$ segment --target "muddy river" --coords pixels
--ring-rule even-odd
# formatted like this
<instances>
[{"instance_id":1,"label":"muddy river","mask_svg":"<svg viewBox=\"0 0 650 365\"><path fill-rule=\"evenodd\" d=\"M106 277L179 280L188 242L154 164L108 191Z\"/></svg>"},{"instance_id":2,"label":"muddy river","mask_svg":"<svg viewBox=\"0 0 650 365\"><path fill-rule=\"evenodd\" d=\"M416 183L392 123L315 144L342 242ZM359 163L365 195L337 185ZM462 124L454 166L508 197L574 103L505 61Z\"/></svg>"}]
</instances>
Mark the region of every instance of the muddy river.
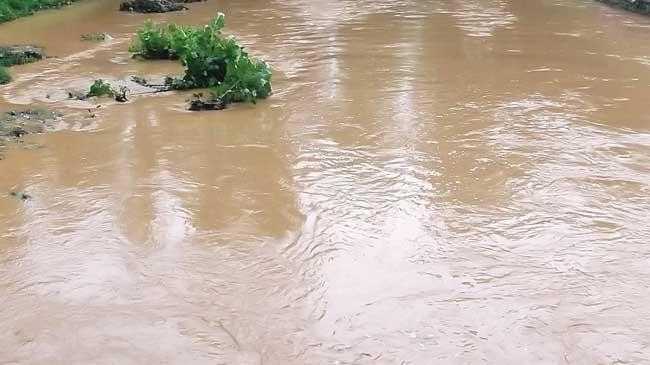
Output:
<instances>
[{"instance_id":1,"label":"muddy river","mask_svg":"<svg viewBox=\"0 0 650 365\"><path fill-rule=\"evenodd\" d=\"M42 105L65 114L55 131L6 146L0 169L0 364L650 364L650 41L650 19L585 0L433 0L429 1L341 0L214 1L191 5L188 12L149 16L117 12L117 0L90 0L0 26L0 44L37 43L55 58L11 69L15 81L0 88L0 112ZM187 92L136 96L124 104L66 100L61 90L88 85L93 79L181 73L177 62L132 60L127 50L133 32L146 18L196 24L206 23L219 10L227 15L226 33L236 35L253 54L267 60L274 68L274 96L255 105L237 105L219 112L186 112ZM80 40L81 33L108 32L113 39L97 43ZM24 201L8 194L14 190L32 196Z\"/></svg>"}]
</instances>

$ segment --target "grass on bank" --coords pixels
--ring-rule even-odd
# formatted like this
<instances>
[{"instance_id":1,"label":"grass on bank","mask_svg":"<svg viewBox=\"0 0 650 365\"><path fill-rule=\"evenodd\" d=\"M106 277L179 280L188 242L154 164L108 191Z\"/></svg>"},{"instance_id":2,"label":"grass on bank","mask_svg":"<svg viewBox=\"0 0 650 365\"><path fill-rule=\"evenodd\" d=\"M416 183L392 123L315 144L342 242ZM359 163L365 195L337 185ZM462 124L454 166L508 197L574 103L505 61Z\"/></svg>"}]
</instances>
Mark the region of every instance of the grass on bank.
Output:
<instances>
[{"instance_id":1,"label":"grass on bank","mask_svg":"<svg viewBox=\"0 0 650 365\"><path fill-rule=\"evenodd\" d=\"M69 4L76 0L0 0L0 23L9 21L21 17L30 15L39 10L53 8L57 8Z\"/></svg>"},{"instance_id":2,"label":"grass on bank","mask_svg":"<svg viewBox=\"0 0 650 365\"><path fill-rule=\"evenodd\" d=\"M186 89L207 88L211 90L213 97L227 104L235 102L251 102L268 97L271 93L271 70L267 63L251 57L233 37L226 37L220 32L225 24L225 16L220 13L206 26L186 26L173 24L163 25L148 22L138 31L130 49L135 55L148 59L179 59L185 69L183 78L171 78L167 81L172 89Z\"/></svg>"}]
</instances>

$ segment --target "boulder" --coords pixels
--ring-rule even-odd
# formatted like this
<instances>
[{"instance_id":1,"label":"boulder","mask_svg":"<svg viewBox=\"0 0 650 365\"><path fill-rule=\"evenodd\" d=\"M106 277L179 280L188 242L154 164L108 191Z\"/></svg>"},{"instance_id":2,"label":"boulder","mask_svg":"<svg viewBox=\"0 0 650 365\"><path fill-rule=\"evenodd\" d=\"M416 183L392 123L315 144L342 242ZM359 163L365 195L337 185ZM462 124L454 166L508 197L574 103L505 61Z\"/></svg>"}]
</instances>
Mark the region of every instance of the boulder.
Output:
<instances>
[{"instance_id":1,"label":"boulder","mask_svg":"<svg viewBox=\"0 0 650 365\"><path fill-rule=\"evenodd\" d=\"M220 110L226 109L226 105L222 99L211 96L211 97L204 98L202 93L194 94L194 99L190 101L188 110L193 111Z\"/></svg>"},{"instance_id":2,"label":"boulder","mask_svg":"<svg viewBox=\"0 0 650 365\"><path fill-rule=\"evenodd\" d=\"M187 9L185 6L181 5L174 1L168 0L126 0L121 3L120 8L121 11L129 11L141 13L161 13L184 10Z\"/></svg>"}]
</instances>

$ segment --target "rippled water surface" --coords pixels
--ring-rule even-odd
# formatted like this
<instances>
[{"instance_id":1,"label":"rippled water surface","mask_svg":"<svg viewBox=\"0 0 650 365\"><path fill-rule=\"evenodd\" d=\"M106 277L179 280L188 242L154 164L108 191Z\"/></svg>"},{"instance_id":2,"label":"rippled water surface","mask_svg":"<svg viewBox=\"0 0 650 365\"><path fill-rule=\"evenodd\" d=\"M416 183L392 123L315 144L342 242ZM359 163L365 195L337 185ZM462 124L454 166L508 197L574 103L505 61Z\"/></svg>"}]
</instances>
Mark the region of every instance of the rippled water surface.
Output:
<instances>
[{"instance_id":1,"label":"rippled water surface","mask_svg":"<svg viewBox=\"0 0 650 365\"><path fill-rule=\"evenodd\" d=\"M458 0L404 1L336 0L216 1L194 4L184 13L147 16L117 13L117 0L90 0L59 11L51 11L0 26L0 43L38 43L56 58L12 69L16 82L0 88L0 111L44 104L66 115L55 132L30 138L3 151L0 168L0 364L633 364L650 363L650 34L650 20L587 0ZM108 102L89 119L86 102L65 101L64 89L88 85L92 79L180 73L176 63L132 61L127 51L132 32L147 18L201 24L219 10L227 14L227 30L275 68L273 97L256 105L239 105L222 112L191 113L184 110L187 94L162 94L117 105ZM114 39L100 44L78 41L80 33L107 31ZM33 197L24 202L7 194L23 190Z\"/></svg>"}]
</instances>

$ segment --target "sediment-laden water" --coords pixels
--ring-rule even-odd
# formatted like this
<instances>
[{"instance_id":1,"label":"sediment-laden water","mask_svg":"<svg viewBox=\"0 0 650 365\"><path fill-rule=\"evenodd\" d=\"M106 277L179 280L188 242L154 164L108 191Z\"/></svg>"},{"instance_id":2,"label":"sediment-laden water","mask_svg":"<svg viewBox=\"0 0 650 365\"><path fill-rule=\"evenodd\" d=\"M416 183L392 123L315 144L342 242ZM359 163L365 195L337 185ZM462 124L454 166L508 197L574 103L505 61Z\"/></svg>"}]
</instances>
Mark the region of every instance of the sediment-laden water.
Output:
<instances>
[{"instance_id":1,"label":"sediment-laden water","mask_svg":"<svg viewBox=\"0 0 650 365\"><path fill-rule=\"evenodd\" d=\"M62 10L49 11L0 26L0 43L37 43L55 58L10 69L16 81L0 88L0 112L42 105L65 115L52 133L28 136L23 143L6 145L0 166L0 364L54 364L638 364L650 362L650 19L585 0L313 1L212 1L190 5L189 12L141 16L117 12L118 1L88 0ZM169 93L135 97L126 103L67 100L65 89L85 87L95 79L123 79L133 75L168 75L182 72L177 62L132 60L127 50L132 33L146 18L203 25L218 9L227 15L227 30L274 67L274 96L255 105L236 105L222 112L186 112L187 93ZM83 42L80 34L105 31L114 38L104 43ZM9 195L11 191L29 194L27 199Z\"/></svg>"}]
</instances>

